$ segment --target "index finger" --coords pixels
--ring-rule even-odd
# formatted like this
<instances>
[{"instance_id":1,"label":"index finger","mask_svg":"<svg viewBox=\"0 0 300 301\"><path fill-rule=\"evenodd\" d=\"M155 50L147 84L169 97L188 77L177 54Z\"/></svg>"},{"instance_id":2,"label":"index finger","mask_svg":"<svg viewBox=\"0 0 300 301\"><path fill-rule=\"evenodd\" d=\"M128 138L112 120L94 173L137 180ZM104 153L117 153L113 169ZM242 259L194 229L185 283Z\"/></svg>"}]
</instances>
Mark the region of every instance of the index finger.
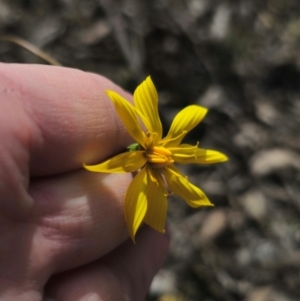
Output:
<instances>
[{"instance_id":1,"label":"index finger","mask_svg":"<svg viewBox=\"0 0 300 301\"><path fill-rule=\"evenodd\" d=\"M88 73L73 69L59 67L35 65L0 64L0 74L1 78L0 89L1 98L9 99L0 111L0 120L5 120L5 127L15 129L10 134L16 134L29 153L28 157L31 176L42 176L58 174L80 168L83 162L88 163L96 163L111 155L119 152L127 146L131 140L119 118L116 114L113 106L105 92L107 89L116 91L128 99L130 96L120 88L107 79L98 75ZM12 111L10 119L4 115Z\"/></svg>"}]
</instances>

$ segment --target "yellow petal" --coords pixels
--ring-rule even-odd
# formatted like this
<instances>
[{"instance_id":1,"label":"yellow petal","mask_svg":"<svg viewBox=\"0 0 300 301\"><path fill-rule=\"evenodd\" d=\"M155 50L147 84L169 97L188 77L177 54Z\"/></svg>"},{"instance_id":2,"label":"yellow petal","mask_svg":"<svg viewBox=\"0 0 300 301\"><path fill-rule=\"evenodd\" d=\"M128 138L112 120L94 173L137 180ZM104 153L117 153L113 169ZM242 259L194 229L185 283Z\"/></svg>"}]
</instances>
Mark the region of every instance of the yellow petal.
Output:
<instances>
[{"instance_id":1,"label":"yellow petal","mask_svg":"<svg viewBox=\"0 0 300 301\"><path fill-rule=\"evenodd\" d=\"M168 147L178 146L181 142L184 137L187 133L187 131L183 131L181 134L174 138L167 139L166 137L161 140L158 145L160 146L170 148Z\"/></svg>"},{"instance_id":2,"label":"yellow petal","mask_svg":"<svg viewBox=\"0 0 300 301\"><path fill-rule=\"evenodd\" d=\"M167 181L171 190L176 194L186 201L188 205L194 208L202 206L213 206L213 204L209 201L207 197L201 189L192 184L188 181L187 177L183 177L177 169L173 165L172 167L164 168L164 173Z\"/></svg>"},{"instance_id":3,"label":"yellow petal","mask_svg":"<svg viewBox=\"0 0 300 301\"><path fill-rule=\"evenodd\" d=\"M178 158L195 158L198 147L198 142L195 146L187 144L182 144L176 147L170 147L167 149L171 152L172 156L173 159Z\"/></svg>"},{"instance_id":4,"label":"yellow petal","mask_svg":"<svg viewBox=\"0 0 300 301\"><path fill-rule=\"evenodd\" d=\"M207 112L207 109L203 107L195 105L192 105L185 108L178 113L175 117L172 123L169 131L167 135L163 140L168 139L173 139L182 134L181 139L176 139L175 141L171 141L165 144L166 147L169 147L178 146L181 142L185 135L182 135L183 132L187 133L200 123L199 122L203 119Z\"/></svg>"},{"instance_id":5,"label":"yellow petal","mask_svg":"<svg viewBox=\"0 0 300 301\"><path fill-rule=\"evenodd\" d=\"M201 164L210 164L224 162L228 160L228 157L222 153L214 150L209 150L196 147L198 146L187 145L189 144L184 144L174 148L169 148L170 152L171 150L173 160L177 163L184 164L194 164L192 163Z\"/></svg>"},{"instance_id":6,"label":"yellow petal","mask_svg":"<svg viewBox=\"0 0 300 301\"><path fill-rule=\"evenodd\" d=\"M147 188L147 177L146 168L143 168L141 172L136 175L129 186L126 195L124 205L124 210L125 218L130 236L134 242L136 233L144 218L147 210L147 194L146 196Z\"/></svg>"},{"instance_id":7,"label":"yellow petal","mask_svg":"<svg viewBox=\"0 0 300 301\"><path fill-rule=\"evenodd\" d=\"M138 120L137 116L141 115L137 110L131 103L115 92L113 91L108 91L110 90L106 91L106 92L114 104L115 107L118 114L132 138L136 141L141 145L144 146L144 142L146 138L145 134L142 130L138 121Z\"/></svg>"},{"instance_id":8,"label":"yellow petal","mask_svg":"<svg viewBox=\"0 0 300 301\"><path fill-rule=\"evenodd\" d=\"M142 119L146 127L149 132L157 132L157 141L161 140L162 134L162 127L158 112L158 97L156 89L149 75L146 80L141 83L136 89L134 93L134 102L136 107L146 119Z\"/></svg>"},{"instance_id":9,"label":"yellow petal","mask_svg":"<svg viewBox=\"0 0 300 301\"><path fill-rule=\"evenodd\" d=\"M159 185L158 180L156 177L155 169L147 168L148 181L150 181L154 183L158 186Z\"/></svg>"},{"instance_id":10,"label":"yellow petal","mask_svg":"<svg viewBox=\"0 0 300 301\"><path fill-rule=\"evenodd\" d=\"M130 152L122 153L113 157L102 163L94 165L83 165L85 169L86 169L93 172L114 173L123 173L132 172L136 171L145 165L146 161L143 151L133 151L135 152Z\"/></svg>"},{"instance_id":11,"label":"yellow petal","mask_svg":"<svg viewBox=\"0 0 300 301\"><path fill-rule=\"evenodd\" d=\"M157 185L157 182L154 182L150 179L148 179L148 188L147 195L148 205L146 215L144 221L150 226L154 229L162 233L164 233L165 224L166 220L167 212L167 198L164 187Z\"/></svg>"}]
</instances>

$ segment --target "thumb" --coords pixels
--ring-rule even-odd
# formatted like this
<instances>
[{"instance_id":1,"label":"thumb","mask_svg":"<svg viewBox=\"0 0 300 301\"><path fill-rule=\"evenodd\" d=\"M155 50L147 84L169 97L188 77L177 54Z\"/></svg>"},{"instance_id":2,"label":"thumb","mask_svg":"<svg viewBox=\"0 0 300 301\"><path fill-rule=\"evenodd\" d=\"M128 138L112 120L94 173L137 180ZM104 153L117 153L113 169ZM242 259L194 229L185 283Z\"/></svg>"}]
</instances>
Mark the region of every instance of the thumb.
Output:
<instances>
[{"instance_id":1,"label":"thumb","mask_svg":"<svg viewBox=\"0 0 300 301\"><path fill-rule=\"evenodd\" d=\"M139 301L144 299L147 293L153 278L161 266L163 262L167 252L169 244L169 235L159 233L145 225L138 234L136 245L130 239L124 243L108 255L96 261L81 267L53 277L50 281L46 288L46 293L50 300L59 301L65 301L69 300L76 301L83 301L87 300L100 301Z\"/></svg>"}]
</instances>

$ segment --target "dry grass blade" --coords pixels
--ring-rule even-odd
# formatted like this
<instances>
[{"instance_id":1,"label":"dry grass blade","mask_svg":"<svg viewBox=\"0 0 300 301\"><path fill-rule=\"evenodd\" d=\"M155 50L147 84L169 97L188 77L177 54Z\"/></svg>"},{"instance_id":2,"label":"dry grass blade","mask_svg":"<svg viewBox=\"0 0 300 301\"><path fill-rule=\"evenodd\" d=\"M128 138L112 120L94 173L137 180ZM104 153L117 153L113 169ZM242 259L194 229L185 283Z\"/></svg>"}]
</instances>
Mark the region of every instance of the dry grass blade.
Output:
<instances>
[{"instance_id":1,"label":"dry grass blade","mask_svg":"<svg viewBox=\"0 0 300 301\"><path fill-rule=\"evenodd\" d=\"M61 64L56 60L48 54L43 51L37 47L25 40L21 38L15 36L9 35L4 35L0 36L0 41L8 41L16 44L22 47L33 54L42 59L48 63L55 66L61 66Z\"/></svg>"}]
</instances>

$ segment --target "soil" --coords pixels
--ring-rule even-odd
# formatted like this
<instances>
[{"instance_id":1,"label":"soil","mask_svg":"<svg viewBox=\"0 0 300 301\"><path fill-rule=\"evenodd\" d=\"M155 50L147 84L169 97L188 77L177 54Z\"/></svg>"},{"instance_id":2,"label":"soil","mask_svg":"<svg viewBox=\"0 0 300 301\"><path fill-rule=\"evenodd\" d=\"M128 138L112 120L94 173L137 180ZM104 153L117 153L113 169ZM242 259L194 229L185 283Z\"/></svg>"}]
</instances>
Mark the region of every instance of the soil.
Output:
<instances>
[{"instance_id":1,"label":"soil","mask_svg":"<svg viewBox=\"0 0 300 301\"><path fill-rule=\"evenodd\" d=\"M0 34L21 37L45 51L65 66L102 74L131 92L150 73L159 92L161 117L166 132L174 115L182 108L193 103L210 108L207 117L187 138L188 143L199 141L202 148L215 149L226 153L231 160L227 163L210 166L183 166L182 170L192 182L203 189L215 206L208 209L192 209L176 196L171 196L169 204L169 227L172 233L171 249L165 264L154 280L147 298L153 301L201 300L206 301L295 301L300 299L300 57L300 0L119 0L115 1L103 0L0 0ZM0 60L4 62L46 63L14 43L0 41Z\"/></svg>"}]
</instances>

